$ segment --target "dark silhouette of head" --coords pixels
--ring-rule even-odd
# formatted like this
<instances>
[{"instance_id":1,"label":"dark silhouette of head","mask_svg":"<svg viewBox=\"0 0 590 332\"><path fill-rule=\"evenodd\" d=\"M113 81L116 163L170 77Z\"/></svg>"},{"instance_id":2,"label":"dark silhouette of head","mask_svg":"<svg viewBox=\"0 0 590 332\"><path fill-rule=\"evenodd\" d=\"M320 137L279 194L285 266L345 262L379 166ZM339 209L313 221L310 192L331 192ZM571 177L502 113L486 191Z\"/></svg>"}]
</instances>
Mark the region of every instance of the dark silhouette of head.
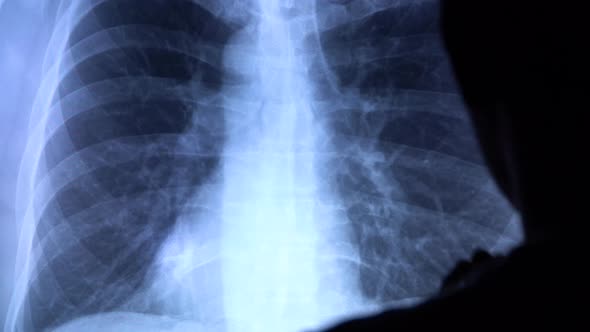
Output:
<instances>
[{"instance_id":1,"label":"dark silhouette of head","mask_svg":"<svg viewBox=\"0 0 590 332\"><path fill-rule=\"evenodd\" d=\"M445 43L483 152L489 167L498 185L522 216L526 240L531 242L570 237L579 233L577 225L583 198L573 189L583 176L579 165L584 153L581 118L588 79L585 68L590 58L582 51L585 40L582 32L587 20L581 6L573 3L559 4L546 2L494 1L470 1L448 0L442 3L442 29Z\"/></svg>"}]
</instances>

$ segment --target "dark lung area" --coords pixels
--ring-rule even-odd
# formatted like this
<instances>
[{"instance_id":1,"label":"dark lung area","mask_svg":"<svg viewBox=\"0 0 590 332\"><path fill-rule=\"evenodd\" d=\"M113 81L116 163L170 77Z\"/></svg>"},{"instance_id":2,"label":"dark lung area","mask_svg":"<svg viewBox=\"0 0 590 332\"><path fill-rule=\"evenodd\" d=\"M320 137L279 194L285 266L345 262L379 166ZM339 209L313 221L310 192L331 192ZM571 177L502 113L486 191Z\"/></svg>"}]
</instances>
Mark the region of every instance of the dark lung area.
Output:
<instances>
[{"instance_id":1,"label":"dark lung area","mask_svg":"<svg viewBox=\"0 0 590 332\"><path fill-rule=\"evenodd\" d=\"M125 25L150 25L189 34L195 38L195 42L208 42L222 45L231 34L233 29L228 24L221 22L208 11L191 0L152 0L148 2L143 0L107 0L94 7L71 32L69 40L72 45L90 35L99 31L113 27Z\"/></svg>"},{"instance_id":2,"label":"dark lung area","mask_svg":"<svg viewBox=\"0 0 590 332\"><path fill-rule=\"evenodd\" d=\"M385 143L390 142L428 151L434 151L459 158L463 160L478 163L482 162L473 137L473 132L466 123L455 118L437 114L417 112L411 114L405 114L395 118L385 124L385 125L379 132L378 140Z\"/></svg>"},{"instance_id":3,"label":"dark lung area","mask_svg":"<svg viewBox=\"0 0 590 332\"><path fill-rule=\"evenodd\" d=\"M475 248L493 249L510 221L513 212L495 189L486 170L445 50L440 35L439 1L393 1L390 7L331 27L319 32L320 48L317 57L322 59L312 64L314 81L326 106L319 115L329 128L329 140L337 151L327 175L346 206L353 242L358 247L363 264L359 265L362 290L365 296L380 303L399 304L401 300L426 297L437 291L440 281L457 260L468 257ZM337 2L353 17L355 0Z\"/></svg>"},{"instance_id":4,"label":"dark lung area","mask_svg":"<svg viewBox=\"0 0 590 332\"><path fill-rule=\"evenodd\" d=\"M456 91L456 86L451 75L449 62L443 50L439 32L438 4L434 1L408 1L403 3L333 28L321 33L322 50L327 57L328 66L337 79L341 89L355 88L365 97L372 97L376 95L386 96L397 90L415 90L447 93Z\"/></svg>"},{"instance_id":5,"label":"dark lung area","mask_svg":"<svg viewBox=\"0 0 590 332\"><path fill-rule=\"evenodd\" d=\"M119 47L114 46L88 56L76 50L66 59L75 65L59 82L53 112L60 112L65 121L48 138L42 154L42 163L46 172L37 176L50 184L41 195L46 202L39 214L36 247L43 255L31 279L27 301L30 324L28 330L36 331L60 324L80 316L115 309L129 300L141 285L158 249L192 196L212 175L219 164L219 152L224 140L223 111L218 106L208 105L203 101L221 90L224 74L220 65L224 45L235 29L193 2L186 0L106 0L86 13L72 29L68 44L71 49L94 36L109 38L110 29L116 29L119 35L111 35L113 41L123 40L126 33L130 36L151 38L149 43ZM177 140L191 128L191 147L181 147ZM170 44L187 37L191 42L191 47ZM149 37L153 31L170 35L170 39ZM153 310L147 302L143 311Z\"/></svg>"}]
</instances>

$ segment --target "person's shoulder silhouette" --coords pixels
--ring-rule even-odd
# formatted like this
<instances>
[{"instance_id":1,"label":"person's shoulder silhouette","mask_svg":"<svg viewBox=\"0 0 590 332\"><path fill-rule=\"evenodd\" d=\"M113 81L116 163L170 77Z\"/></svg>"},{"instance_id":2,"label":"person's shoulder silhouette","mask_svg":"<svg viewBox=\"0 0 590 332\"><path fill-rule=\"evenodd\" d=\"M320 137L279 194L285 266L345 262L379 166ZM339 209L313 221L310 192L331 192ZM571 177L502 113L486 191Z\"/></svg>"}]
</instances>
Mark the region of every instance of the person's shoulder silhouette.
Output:
<instances>
[{"instance_id":1,"label":"person's shoulder silhouette","mask_svg":"<svg viewBox=\"0 0 590 332\"><path fill-rule=\"evenodd\" d=\"M520 213L525 233L525 243L505 257L493 258L481 253L475 256L472 262L463 262L446 278L440 295L413 308L387 311L375 316L345 322L329 330L333 332L356 331L418 331L436 329L456 331L536 329L562 331L586 330L588 323L582 319L583 302L588 293L583 263L583 232L585 197L582 181L585 146L582 138L587 122L581 118L587 106L588 80L587 26L589 19L580 2L552 3L541 1L531 2L499 1L447 0L441 2L443 38L487 164L501 190Z\"/></svg>"}]
</instances>

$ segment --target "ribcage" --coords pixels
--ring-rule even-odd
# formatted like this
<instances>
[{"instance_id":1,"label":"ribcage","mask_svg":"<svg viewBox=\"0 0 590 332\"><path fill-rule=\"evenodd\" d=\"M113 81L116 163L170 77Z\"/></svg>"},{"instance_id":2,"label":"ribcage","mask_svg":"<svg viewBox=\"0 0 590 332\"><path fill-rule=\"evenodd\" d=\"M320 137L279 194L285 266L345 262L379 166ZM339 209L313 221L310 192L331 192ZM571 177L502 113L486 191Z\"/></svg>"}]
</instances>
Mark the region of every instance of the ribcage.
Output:
<instances>
[{"instance_id":1,"label":"ribcage","mask_svg":"<svg viewBox=\"0 0 590 332\"><path fill-rule=\"evenodd\" d=\"M36 260L29 283L27 299L31 325L24 330L40 330L83 315L111 310L125 303L138 289L145 277L150 264L181 211L188 209L185 201L209 180L218 166L221 147L224 141L223 118L218 93L227 78L220 67L223 48L233 28L204 8L191 1L106 0L80 3L60 64L60 79L45 128L46 141L40 160L35 199L37 215L36 239L33 245Z\"/></svg>"},{"instance_id":2,"label":"ribcage","mask_svg":"<svg viewBox=\"0 0 590 332\"><path fill-rule=\"evenodd\" d=\"M478 247L498 252L517 242L513 212L498 194L482 162L439 36L437 1L323 0L314 1L168 0L81 0L64 4L52 36L67 32L66 44L51 43L49 59L55 61L55 88L42 92L53 98L31 118L41 124L28 134L41 136L40 149L27 154L30 162L21 174L35 189L22 195L30 206L21 253L27 258L24 281L19 286L10 319L18 331L37 331L59 326L65 331L132 324L141 318L156 328L174 321L217 331L258 331L262 328L295 330L361 311L411 303L433 294L452 265ZM126 322L112 322L114 316Z\"/></svg>"},{"instance_id":3,"label":"ribcage","mask_svg":"<svg viewBox=\"0 0 590 332\"><path fill-rule=\"evenodd\" d=\"M315 45L316 52L310 67L317 94L316 113L325 123L329 137L326 177L341 198L352 229L353 238L359 249L359 261L362 290L366 297L380 303L399 305L430 295L437 290L440 280L459 258L465 258L476 247L499 251L513 213L497 193L483 166L438 33L438 3L434 1L352 1L317 2L318 35L308 38L309 45Z\"/></svg>"}]
</instances>

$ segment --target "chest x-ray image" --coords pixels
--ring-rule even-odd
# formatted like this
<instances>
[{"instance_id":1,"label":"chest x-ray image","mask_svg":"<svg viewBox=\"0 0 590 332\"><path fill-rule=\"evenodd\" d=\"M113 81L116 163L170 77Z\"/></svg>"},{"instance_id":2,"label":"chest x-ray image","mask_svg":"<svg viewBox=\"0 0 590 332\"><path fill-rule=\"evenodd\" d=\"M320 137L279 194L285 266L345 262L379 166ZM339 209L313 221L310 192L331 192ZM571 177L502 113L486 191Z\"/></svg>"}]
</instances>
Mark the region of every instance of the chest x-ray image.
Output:
<instances>
[{"instance_id":1,"label":"chest x-ray image","mask_svg":"<svg viewBox=\"0 0 590 332\"><path fill-rule=\"evenodd\" d=\"M438 0L6 0L0 4L0 153L6 162L1 166L2 272L1 315L5 332L152 331L260 332L317 330L353 316L415 305L435 294L452 266L479 249L501 254L518 244L521 238L517 215L500 194L485 167L440 37Z\"/></svg>"}]
</instances>

